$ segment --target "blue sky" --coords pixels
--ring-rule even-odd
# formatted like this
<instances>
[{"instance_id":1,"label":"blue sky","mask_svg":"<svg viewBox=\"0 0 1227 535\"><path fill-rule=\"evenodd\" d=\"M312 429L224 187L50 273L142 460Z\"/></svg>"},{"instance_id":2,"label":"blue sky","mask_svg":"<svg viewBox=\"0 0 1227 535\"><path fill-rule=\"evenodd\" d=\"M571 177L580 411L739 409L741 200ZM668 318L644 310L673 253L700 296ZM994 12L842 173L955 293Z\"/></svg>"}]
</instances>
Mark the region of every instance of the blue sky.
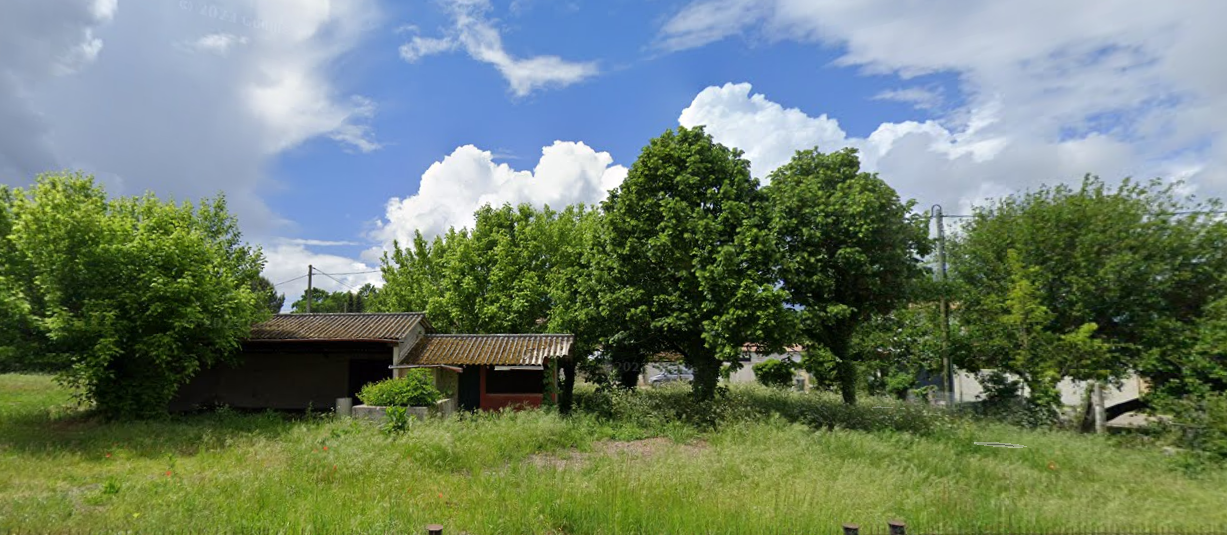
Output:
<instances>
[{"instance_id":1,"label":"blue sky","mask_svg":"<svg viewBox=\"0 0 1227 535\"><path fill-rule=\"evenodd\" d=\"M1210 60L1227 39L1212 22L1227 19L1227 3L1200 0L1162 5L1138 1L1090 0L1085 2L932 0L902 4L888 0L612 0L596 3L531 0L158 0L13 0L0 7L0 182L24 186L39 172L76 168L92 173L114 194L156 193L164 197L193 198L225 192L248 238L266 248L268 276L278 282L305 273L308 262L331 272L371 271L392 240L467 224L473 209L484 202L594 203L617 185L646 142L671 127L705 125L718 141L743 149L761 178L799 149L856 147L866 169L878 172L904 196L958 213L998 196L1046 183L1075 181L1088 171L1112 180L1130 176L1182 179L1189 192L1220 197L1227 189L1227 64ZM378 281L377 273L342 277L349 286ZM282 287L293 296L301 292L302 281Z\"/></svg>"}]
</instances>

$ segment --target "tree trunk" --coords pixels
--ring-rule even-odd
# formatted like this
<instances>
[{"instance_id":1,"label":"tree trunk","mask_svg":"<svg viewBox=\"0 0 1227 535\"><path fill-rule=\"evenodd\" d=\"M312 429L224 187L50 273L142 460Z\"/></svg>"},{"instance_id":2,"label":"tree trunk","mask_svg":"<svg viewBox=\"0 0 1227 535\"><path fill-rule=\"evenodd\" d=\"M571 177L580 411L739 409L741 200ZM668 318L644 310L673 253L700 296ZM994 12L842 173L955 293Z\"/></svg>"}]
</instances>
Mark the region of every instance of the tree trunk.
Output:
<instances>
[{"instance_id":1,"label":"tree trunk","mask_svg":"<svg viewBox=\"0 0 1227 535\"><path fill-rule=\"evenodd\" d=\"M563 374L563 378L559 398L559 409L562 414L570 414L573 404L573 395L576 376L576 365L573 359L569 359L562 362L561 370Z\"/></svg>"},{"instance_id":2,"label":"tree trunk","mask_svg":"<svg viewBox=\"0 0 1227 535\"><path fill-rule=\"evenodd\" d=\"M688 359L693 371L694 378L692 386L692 392L699 401L708 401L714 398L720 372L721 362L712 355L702 355L701 357Z\"/></svg>"},{"instance_id":3,"label":"tree trunk","mask_svg":"<svg viewBox=\"0 0 1227 535\"><path fill-rule=\"evenodd\" d=\"M622 388L629 389L633 389L638 385L640 377L645 364L635 361L627 360L620 362L614 362L617 367L619 384Z\"/></svg>"},{"instance_id":4,"label":"tree trunk","mask_svg":"<svg viewBox=\"0 0 1227 535\"><path fill-rule=\"evenodd\" d=\"M850 359L849 350L849 336L835 336L836 340L831 340L829 348L832 353L838 360L836 367L836 372L841 394L845 405L855 405L857 400L856 384L857 374L857 365Z\"/></svg>"}]
</instances>

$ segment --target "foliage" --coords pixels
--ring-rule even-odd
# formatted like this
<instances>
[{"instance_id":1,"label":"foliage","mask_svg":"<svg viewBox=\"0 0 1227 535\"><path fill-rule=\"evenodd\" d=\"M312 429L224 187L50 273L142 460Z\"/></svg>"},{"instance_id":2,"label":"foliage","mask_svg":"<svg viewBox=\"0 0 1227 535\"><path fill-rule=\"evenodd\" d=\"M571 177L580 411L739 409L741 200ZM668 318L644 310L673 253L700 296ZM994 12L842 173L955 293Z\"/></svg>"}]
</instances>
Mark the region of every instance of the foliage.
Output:
<instances>
[{"instance_id":1,"label":"foliage","mask_svg":"<svg viewBox=\"0 0 1227 535\"><path fill-rule=\"evenodd\" d=\"M868 392L872 394L885 394L900 399L906 399L907 395L921 388L920 381L922 377L938 377L942 371L940 314L936 303L923 299L885 314L876 314L856 327L850 348L855 360L861 364Z\"/></svg>"},{"instance_id":2,"label":"foliage","mask_svg":"<svg viewBox=\"0 0 1227 535\"><path fill-rule=\"evenodd\" d=\"M267 278L260 276L253 280L252 285L252 289L258 296L262 296L267 305L268 310L272 314L276 314L280 313L285 301L285 295L277 293L273 283Z\"/></svg>"},{"instance_id":3,"label":"foliage","mask_svg":"<svg viewBox=\"0 0 1227 535\"><path fill-rule=\"evenodd\" d=\"M406 407L402 406L388 406L385 411L386 419L379 427L386 434L397 434L406 432L412 423Z\"/></svg>"},{"instance_id":4,"label":"foliage","mask_svg":"<svg viewBox=\"0 0 1227 535\"><path fill-rule=\"evenodd\" d=\"M978 374L978 380L983 387L982 400L973 405L972 412L978 416L990 418L1014 425L1029 428L1039 428L1054 424L1058 416L1056 409L1052 403L1041 397L1029 397L1024 394L1025 385L998 370Z\"/></svg>"},{"instance_id":5,"label":"foliage","mask_svg":"<svg viewBox=\"0 0 1227 535\"><path fill-rule=\"evenodd\" d=\"M848 429L867 431L895 431L925 435L941 433L950 429L953 423L943 412L918 404L903 404L893 401L875 398L875 406L887 406L890 410L842 403L832 395L799 392L765 386L739 384L710 401L695 400L681 385L669 385L651 389L635 390L609 390L587 389L577 391L576 405L577 411L636 428L647 434L666 434L678 432L674 426L679 423L704 429L779 418L817 430Z\"/></svg>"},{"instance_id":6,"label":"foliage","mask_svg":"<svg viewBox=\"0 0 1227 535\"><path fill-rule=\"evenodd\" d=\"M364 404L375 406L401 407L420 406L432 406L444 396L435 386L433 376L430 370L422 369L410 369L404 378L391 378L365 385L357 395Z\"/></svg>"},{"instance_id":7,"label":"foliage","mask_svg":"<svg viewBox=\"0 0 1227 535\"><path fill-rule=\"evenodd\" d=\"M504 205L497 209L487 205L476 211L474 229L453 229L429 242L420 233L416 234L411 246L402 248L398 242L382 261L385 281L381 309L385 311L425 311L436 328L446 332L495 333L548 332L552 315L559 305L567 303L560 286L569 269L581 261L585 224L595 215L580 204L559 212L546 208L538 210L526 204L518 207Z\"/></svg>"},{"instance_id":8,"label":"foliage","mask_svg":"<svg viewBox=\"0 0 1227 535\"><path fill-rule=\"evenodd\" d=\"M44 174L31 188L6 195L3 212L11 224L3 241L0 278L17 291L6 295L4 308L20 317L22 350L42 355L62 380L105 415L143 417L161 414L180 386L200 370L233 355L252 324L268 315L262 297L252 289L263 263L261 251L242 245L235 219L228 214L224 198L206 199L199 204L166 202L151 196L109 199L92 178L78 174Z\"/></svg>"},{"instance_id":9,"label":"foliage","mask_svg":"<svg viewBox=\"0 0 1227 535\"><path fill-rule=\"evenodd\" d=\"M1193 350L1196 326L1208 302L1225 293L1221 274L1227 271L1227 223L1211 215L1189 212L1218 209L1218 201L1195 204L1177 195L1178 184L1156 180L1143 184L1127 180L1113 190L1097 177L1087 176L1078 189L1061 185L1007 197L977 211L951 244L951 264L957 295L955 311L967 342L959 366L971 370L999 367L1019 373L1034 389L1063 376L1086 379L1125 375L1133 369L1149 379L1155 397L1180 397L1190 392L1189 374L1203 374L1215 368Z\"/></svg>"},{"instance_id":10,"label":"foliage","mask_svg":"<svg viewBox=\"0 0 1227 535\"><path fill-rule=\"evenodd\" d=\"M779 335L787 332L782 291L775 284L773 243L766 224L767 208L742 152L716 143L701 127L667 132L645 146L622 185L612 191L602 205L605 220L598 233L592 273L599 296L599 309L606 312L608 328L615 330L604 338L613 354L622 353L636 359L662 352L677 352L694 372L693 392L699 400L713 399L722 362L737 361L746 342L780 346Z\"/></svg>"},{"instance_id":11,"label":"foliage","mask_svg":"<svg viewBox=\"0 0 1227 535\"><path fill-rule=\"evenodd\" d=\"M887 314L908 297L903 290L925 273L919 261L930 250L925 220L919 215L910 213L915 201L902 202L895 191L875 174L862 172L856 150L847 149L826 155L816 150L798 151L792 160L772 173L770 185L764 188L769 201L772 229L781 251L779 277L797 316L803 345L826 347L835 358L841 392L846 403L855 404L858 354L850 348L856 327L878 314Z\"/></svg>"},{"instance_id":12,"label":"foliage","mask_svg":"<svg viewBox=\"0 0 1227 535\"><path fill-rule=\"evenodd\" d=\"M1176 400L1167 400L1162 405L1164 412L1172 415L1172 420L1166 425L1168 434L1174 444L1190 450L1207 454L1221 460L1227 460L1227 393L1222 391Z\"/></svg>"},{"instance_id":13,"label":"foliage","mask_svg":"<svg viewBox=\"0 0 1227 535\"><path fill-rule=\"evenodd\" d=\"M996 369L1021 377L1029 392L1029 404L1042 411L1051 412L1053 417L1061 401L1056 386L1064 377L1071 377L1076 380L1107 380L1111 375L1112 358L1109 345L1094 336L1097 326L1093 323L1082 324L1066 332L1055 331L1050 325L1055 315L1044 305L1035 282L1040 276L1037 268L1023 265L1017 252L1007 249L1007 264L1010 280L1004 296L988 296L980 302L979 315L964 317L965 337L973 342L972 350Z\"/></svg>"},{"instance_id":14,"label":"foliage","mask_svg":"<svg viewBox=\"0 0 1227 535\"><path fill-rule=\"evenodd\" d=\"M792 386L797 366L793 361L785 359L769 359L753 365L753 371L758 382L764 386L782 388L787 388Z\"/></svg>"},{"instance_id":15,"label":"foliage","mask_svg":"<svg viewBox=\"0 0 1227 535\"><path fill-rule=\"evenodd\" d=\"M371 300L376 298L378 291L373 284L367 283L356 292L344 291L329 292L317 287L311 288L309 293L306 289L300 298L292 304L292 313L306 313L309 299L311 313L359 313L368 311Z\"/></svg>"}]
</instances>

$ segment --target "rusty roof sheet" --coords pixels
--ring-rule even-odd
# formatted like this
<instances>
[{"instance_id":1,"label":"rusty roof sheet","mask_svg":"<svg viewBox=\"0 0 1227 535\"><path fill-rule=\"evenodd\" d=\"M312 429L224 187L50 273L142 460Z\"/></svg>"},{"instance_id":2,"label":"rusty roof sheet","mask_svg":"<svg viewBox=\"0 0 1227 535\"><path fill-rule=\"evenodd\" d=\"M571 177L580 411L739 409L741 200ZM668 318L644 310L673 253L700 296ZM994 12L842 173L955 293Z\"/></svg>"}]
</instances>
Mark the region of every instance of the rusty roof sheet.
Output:
<instances>
[{"instance_id":1,"label":"rusty roof sheet","mask_svg":"<svg viewBox=\"0 0 1227 535\"><path fill-rule=\"evenodd\" d=\"M432 330L423 313L324 313L320 314L277 314L267 321L254 325L248 338L251 341L295 341L318 340L349 341L384 340L393 341L401 339L420 323L424 324L428 333Z\"/></svg>"},{"instance_id":2,"label":"rusty roof sheet","mask_svg":"<svg viewBox=\"0 0 1227 535\"><path fill-rule=\"evenodd\" d=\"M574 336L567 334L503 334L481 335L459 334L431 334L423 337L410 352L405 362L414 365L525 365L538 366L543 364L545 358L564 358L569 356Z\"/></svg>"}]
</instances>

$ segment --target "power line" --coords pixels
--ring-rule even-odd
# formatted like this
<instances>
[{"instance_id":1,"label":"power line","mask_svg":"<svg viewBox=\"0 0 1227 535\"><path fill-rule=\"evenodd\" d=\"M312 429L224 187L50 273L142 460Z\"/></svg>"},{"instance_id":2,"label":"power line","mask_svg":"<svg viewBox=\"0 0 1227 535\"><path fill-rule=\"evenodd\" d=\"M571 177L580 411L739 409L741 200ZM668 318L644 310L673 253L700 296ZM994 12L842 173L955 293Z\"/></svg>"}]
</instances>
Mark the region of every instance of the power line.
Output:
<instances>
[{"instance_id":1,"label":"power line","mask_svg":"<svg viewBox=\"0 0 1227 535\"><path fill-rule=\"evenodd\" d=\"M362 274L377 273L382 271L380 270L371 270L369 271L351 272L339 273L335 273L331 274L340 276L345 275L355 275Z\"/></svg>"},{"instance_id":2,"label":"power line","mask_svg":"<svg viewBox=\"0 0 1227 535\"><path fill-rule=\"evenodd\" d=\"M358 291L357 289L337 279L331 275L327 273L321 271L319 273L328 277L338 283L348 288L353 291Z\"/></svg>"},{"instance_id":3,"label":"power line","mask_svg":"<svg viewBox=\"0 0 1227 535\"><path fill-rule=\"evenodd\" d=\"M302 279L307 277L307 275L304 275L279 283L272 285L275 287Z\"/></svg>"}]
</instances>

